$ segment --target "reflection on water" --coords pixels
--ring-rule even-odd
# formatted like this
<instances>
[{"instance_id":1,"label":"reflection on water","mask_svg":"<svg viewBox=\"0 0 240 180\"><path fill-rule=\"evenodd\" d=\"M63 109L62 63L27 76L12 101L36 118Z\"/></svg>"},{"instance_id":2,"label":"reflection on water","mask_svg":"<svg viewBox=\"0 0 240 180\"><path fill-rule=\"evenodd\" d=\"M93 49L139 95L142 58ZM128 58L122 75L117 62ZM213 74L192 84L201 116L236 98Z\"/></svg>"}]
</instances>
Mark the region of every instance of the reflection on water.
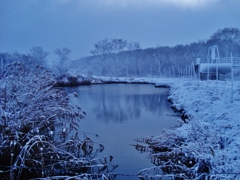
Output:
<instances>
[{"instance_id":1,"label":"reflection on water","mask_svg":"<svg viewBox=\"0 0 240 180\"><path fill-rule=\"evenodd\" d=\"M116 123L123 123L124 121L133 120L138 120L141 115L141 110L143 110L158 114L159 115L163 113L163 109L161 109L161 107L165 107L166 98L167 97L161 94L143 94L131 95L125 94L127 95L117 94L109 94L107 97L107 92L103 91L100 97L99 96L100 99L96 101L95 107L92 112L96 113L96 118L99 120L106 121L106 122L110 121L114 121Z\"/></svg>"},{"instance_id":2,"label":"reflection on water","mask_svg":"<svg viewBox=\"0 0 240 180\"><path fill-rule=\"evenodd\" d=\"M150 85L143 85L117 84L112 85L102 85L84 86L71 89L78 93L81 107L86 106L86 102L88 107L91 106L91 109L87 109L87 113L94 113L97 119L105 122L106 123L112 122L113 123L122 123L129 120L140 120L139 118L143 111L147 111L157 115L161 115L168 109L168 105L166 93L167 93L168 89L157 89Z\"/></svg>"},{"instance_id":3,"label":"reflection on water","mask_svg":"<svg viewBox=\"0 0 240 180\"><path fill-rule=\"evenodd\" d=\"M99 135L99 137L90 137L95 141L101 143L105 146L105 149L99 156L108 154L114 157L114 163L120 166L116 169L116 173L123 174L136 175L138 171L144 168L153 166L147 158L147 154L142 154L136 151L134 147L130 145L134 143L133 138L155 136L160 135L163 128L168 128L174 126L177 118L172 116L167 116L170 114L174 114L167 101L168 89L164 88L156 88L152 85L138 84L109 84L105 85L82 86L73 88L67 88L67 92L76 92L80 98L76 99L72 99L72 103L77 104L88 113L85 119L81 124L81 130L83 131L95 133ZM126 177L119 176L117 179L126 179ZM135 175L131 179L137 179Z\"/></svg>"}]
</instances>

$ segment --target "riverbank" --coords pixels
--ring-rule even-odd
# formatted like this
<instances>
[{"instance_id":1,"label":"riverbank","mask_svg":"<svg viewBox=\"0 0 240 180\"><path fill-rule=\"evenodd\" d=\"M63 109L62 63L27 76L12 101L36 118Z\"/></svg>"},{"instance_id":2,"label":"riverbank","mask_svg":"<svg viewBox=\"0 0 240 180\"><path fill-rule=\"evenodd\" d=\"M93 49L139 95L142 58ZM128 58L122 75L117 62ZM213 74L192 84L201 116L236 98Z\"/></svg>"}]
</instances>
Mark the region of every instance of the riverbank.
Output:
<instances>
[{"instance_id":1,"label":"riverbank","mask_svg":"<svg viewBox=\"0 0 240 180\"><path fill-rule=\"evenodd\" d=\"M231 81L199 81L201 82L193 81L188 82L181 82L175 83L171 89L171 93L169 99L173 102L173 106L179 110L184 110L185 115L190 118L189 119L188 123L183 125L176 129L176 132L189 143L184 148L192 149L192 152L196 152L198 157L199 157L210 163L210 171L211 177L233 179L237 177L240 178L240 135L239 131L240 123L240 82L234 82L232 87Z\"/></svg>"},{"instance_id":2,"label":"riverbank","mask_svg":"<svg viewBox=\"0 0 240 180\"><path fill-rule=\"evenodd\" d=\"M128 77L107 77L95 76L89 77L77 75L67 75L60 78L57 78L56 81L55 85L58 86L78 86L83 85L102 84L121 83L130 83L135 84L139 83L144 84L155 84L157 85L159 83L168 83L175 82L175 80L174 78L168 79L170 78L161 78L159 81L159 78L148 78L142 77L144 78Z\"/></svg>"},{"instance_id":3,"label":"riverbank","mask_svg":"<svg viewBox=\"0 0 240 180\"><path fill-rule=\"evenodd\" d=\"M160 167L164 168L169 167L174 168L178 167L179 174L188 172L188 173L196 175L190 176L193 178L206 177L226 179L233 179L240 178L240 153L240 135L239 131L240 123L239 118L240 120L240 81L235 81L232 86L231 81L199 81L191 79L170 79L148 78L126 78L104 77L95 77L92 81L93 84L100 83L140 83L163 84L171 84L169 99L172 103L173 108L183 112L184 117L187 117L184 122L179 122L178 126L173 129L160 132L158 137L151 137L147 142L154 142L154 149L164 147L168 144L169 148L167 152L158 152L150 153L149 157L155 163L155 157L159 157L164 153L174 153L177 158L173 159L170 165L156 164ZM151 168L147 168L139 173L139 177L143 174L147 174ZM149 176L159 176L159 174L151 175ZM150 148L153 145L148 143ZM176 174L176 171L171 171Z\"/></svg>"},{"instance_id":4,"label":"riverbank","mask_svg":"<svg viewBox=\"0 0 240 180\"><path fill-rule=\"evenodd\" d=\"M171 140L179 141L179 138L183 140L174 151L180 151L185 154L179 160L178 165L182 166L184 172L189 172L199 174L193 177L194 178L205 176L206 177L232 179L240 178L240 135L239 131L240 125L240 81L233 82L233 88L230 81L199 81L191 79L170 79L148 78L139 78L125 79L118 78L117 81L133 83L171 84L169 99L175 109L182 112L184 117L188 117L185 121L185 123L179 122L179 126L171 130L165 132L168 136L172 136ZM157 144L161 147L162 136L160 131L159 136L151 139L159 141ZM105 81L113 80L114 82L114 78L107 78L103 80Z\"/></svg>"},{"instance_id":5,"label":"riverbank","mask_svg":"<svg viewBox=\"0 0 240 180\"><path fill-rule=\"evenodd\" d=\"M185 121L185 123L180 123L179 126L171 130L167 130L158 137L148 139L148 144L156 149L164 147L169 149L166 151L156 151L150 154L151 161L156 161L155 159L163 160L160 157L165 156L172 157L169 164L160 163L156 164L162 168L160 169L169 168L173 169L169 173L173 172L181 177L195 179L203 177L226 179L236 179L240 178L240 135L239 131L240 123L239 118L240 120L240 83L235 81L232 88L231 82L223 81L198 81L181 79L172 83L169 99L172 103L172 106L176 109L183 112L185 117L189 117ZM140 175L148 173L151 168L149 168L139 173ZM190 175L186 176L187 173L196 175ZM181 175L183 172L185 175Z\"/></svg>"}]
</instances>

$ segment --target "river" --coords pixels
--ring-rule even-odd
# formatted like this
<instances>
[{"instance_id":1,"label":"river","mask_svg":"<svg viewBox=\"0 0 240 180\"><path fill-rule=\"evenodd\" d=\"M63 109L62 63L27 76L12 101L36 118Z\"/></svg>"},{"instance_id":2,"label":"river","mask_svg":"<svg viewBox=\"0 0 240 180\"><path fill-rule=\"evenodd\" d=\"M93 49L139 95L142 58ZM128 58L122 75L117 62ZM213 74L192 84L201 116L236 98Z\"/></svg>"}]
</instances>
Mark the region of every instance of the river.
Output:
<instances>
[{"instance_id":1,"label":"river","mask_svg":"<svg viewBox=\"0 0 240 180\"><path fill-rule=\"evenodd\" d=\"M170 107L170 103L166 100L170 89L166 88L155 88L154 85L146 84L107 84L103 85L98 85L82 86L70 88L65 88L68 93L76 92L79 98L71 99L72 104L78 104L87 114L85 118L81 123L80 131L95 133L99 136L89 135L95 142L102 143L106 149L97 155L100 156L109 155L113 156L113 163L120 166L115 170L114 173L119 174L116 179L138 179L136 175L140 170L154 166L147 157L148 153L139 153L132 144L136 144L134 138L154 136L159 136L164 128L170 128L176 125L177 119L176 114Z\"/></svg>"}]
</instances>

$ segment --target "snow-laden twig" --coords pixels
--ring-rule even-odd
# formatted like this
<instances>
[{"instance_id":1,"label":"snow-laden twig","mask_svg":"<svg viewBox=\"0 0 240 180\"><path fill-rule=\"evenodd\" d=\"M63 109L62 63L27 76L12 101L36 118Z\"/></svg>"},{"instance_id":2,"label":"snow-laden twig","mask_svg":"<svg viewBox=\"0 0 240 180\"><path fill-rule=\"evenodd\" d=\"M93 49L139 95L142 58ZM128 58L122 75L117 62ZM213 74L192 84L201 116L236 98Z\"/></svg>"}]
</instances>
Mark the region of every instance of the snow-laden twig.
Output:
<instances>
[{"instance_id":1,"label":"snow-laden twig","mask_svg":"<svg viewBox=\"0 0 240 180\"><path fill-rule=\"evenodd\" d=\"M39 178L49 177L60 175L73 175L85 178L88 177L94 179L96 173L101 174L107 174L117 166L111 164L112 157L95 158L95 153L102 150L104 146L94 143L88 136L81 136L83 132L79 131L80 121L84 118L85 114L82 110L71 105L68 101L68 96L66 92L54 87L55 80L53 74L40 66L31 65L24 63L16 62L7 66L4 76L0 79L0 118L0 175L8 178L6 179ZM88 174L82 176L80 174Z\"/></svg>"}]
</instances>

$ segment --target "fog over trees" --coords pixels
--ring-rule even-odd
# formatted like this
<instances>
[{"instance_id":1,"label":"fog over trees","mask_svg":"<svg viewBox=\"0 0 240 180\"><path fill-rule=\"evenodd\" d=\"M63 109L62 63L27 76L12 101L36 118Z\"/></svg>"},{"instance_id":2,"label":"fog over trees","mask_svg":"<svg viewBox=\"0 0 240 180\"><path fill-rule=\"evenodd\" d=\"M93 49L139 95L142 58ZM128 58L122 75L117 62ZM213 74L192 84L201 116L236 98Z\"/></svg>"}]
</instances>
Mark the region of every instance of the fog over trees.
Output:
<instances>
[{"instance_id":1,"label":"fog over trees","mask_svg":"<svg viewBox=\"0 0 240 180\"><path fill-rule=\"evenodd\" d=\"M47 57L49 54L47 51L43 50L43 48L39 46L35 46L31 48L30 51L31 52L30 56L35 59L35 60L39 65L46 66L47 61Z\"/></svg>"},{"instance_id":2,"label":"fog over trees","mask_svg":"<svg viewBox=\"0 0 240 180\"><path fill-rule=\"evenodd\" d=\"M57 55L58 55L58 60L54 63L56 72L59 76L63 76L68 70L68 66L67 64L70 59L71 51L69 48L65 47L64 46L61 50L60 48L55 49L54 53Z\"/></svg>"},{"instance_id":3,"label":"fog over trees","mask_svg":"<svg viewBox=\"0 0 240 180\"><path fill-rule=\"evenodd\" d=\"M166 46L150 47L143 50L138 42L133 42L118 38L105 38L97 42L93 45L94 49L89 52L93 55L76 60L72 60L70 56L72 51L68 47L56 48L54 52L57 55L55 59L50 60L55 62L52 64L48 63L49 52L45 51L43 47L37 46L32 47L29 54L22 54L18 52L10 53L0 53L0 59L3 59L2 66L5 66L7 62L13 62L17 60L24 60L24 56L30 57L36 60L34 61L42 66L51 68L57 76L61 77L70 72L85 75L109 76L134 77L144 77L148 76L161 77L177 77L185 75L187 70L192 63L195 63L196 58L200 58L202 62L207 62L207 56L208 48L213 45L217 45L219 49L220 58L229 57L231 52L235 56L240 56L240 30L236 28L223 28L225 29L220 29L211 35L210 38L205 41L199 41L183 45L177 45L172 47Z\"/></svg>"},{"instance_id":4,"label":"fog over trees","mask_svg":"<svg viewBox=\"0 0 240 180\"><path fill-rule=\"evenodd\" d=\"M98 42L94 45L95 49L90 52L94 55L92 56L86 57L72 62L71 69L77 68L79 73L86 74L90 72L94 75L103 76L127 76L144 77L148 76L161 77L178 77L184 74L187 68L186 65L190 66L191 64L196 62L196 58L200 58L202 62L207 62L207 56L208 48L213 45L218 45L220 53L220 57L225 57L230 56L230 52L232 52L233 56L239 56L240 52L239 33L240 35L240 30L236 28L223 28L225 29L220 29L216 32L206 41L199 41L184 45L177 45L172 47L166 46L160 46L153 48L141 49L139 43L129 43L125 40L119 39L110 39L106 38Z\"/></svg>"}]
</instances>

